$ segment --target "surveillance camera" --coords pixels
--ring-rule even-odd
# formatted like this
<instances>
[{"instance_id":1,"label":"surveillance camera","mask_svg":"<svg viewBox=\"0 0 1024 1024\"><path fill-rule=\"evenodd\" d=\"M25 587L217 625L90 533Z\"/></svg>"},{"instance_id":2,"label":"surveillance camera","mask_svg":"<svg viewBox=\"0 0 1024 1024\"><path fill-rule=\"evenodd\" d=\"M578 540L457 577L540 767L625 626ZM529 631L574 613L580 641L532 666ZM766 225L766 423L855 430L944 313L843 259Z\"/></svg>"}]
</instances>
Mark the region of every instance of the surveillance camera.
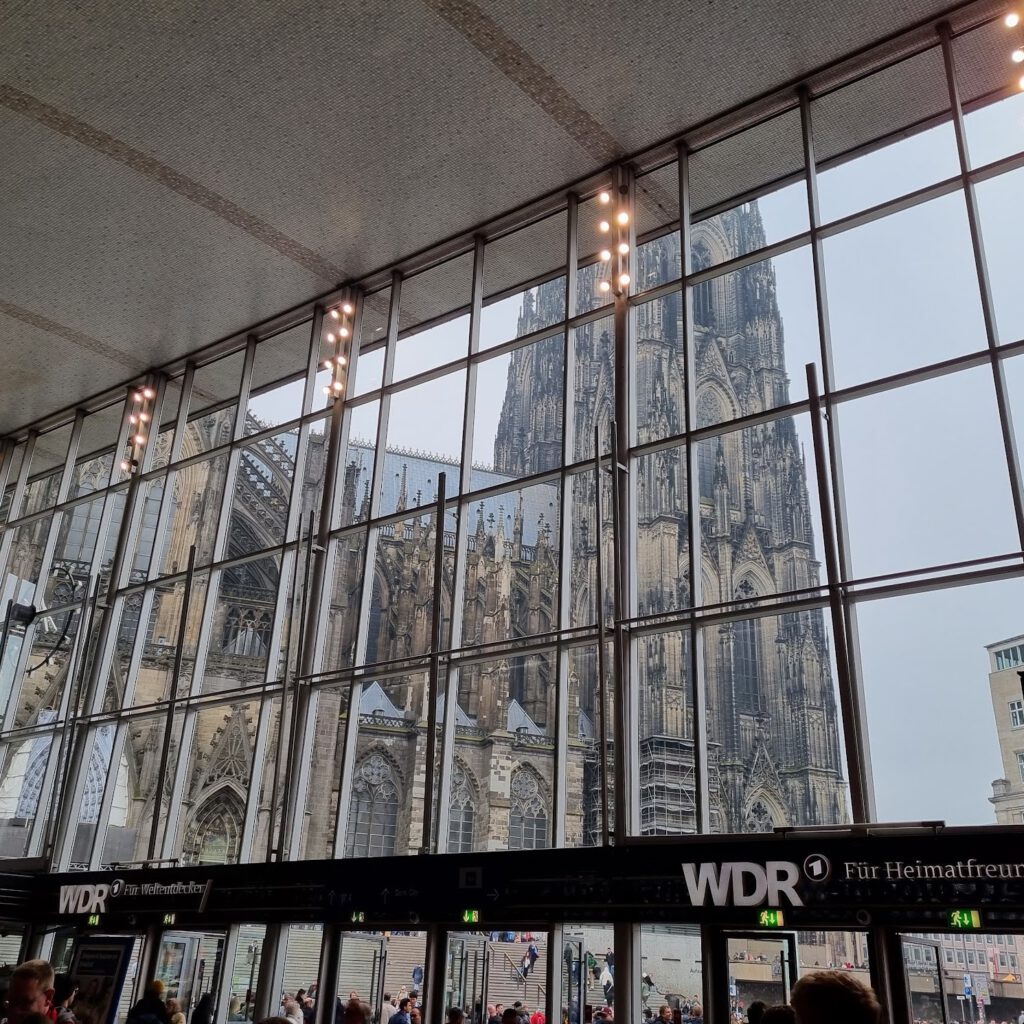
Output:
<instances>
[{"instance_id":1,"label":"surveillance camera","mask_svg":"<svg viewBox=\"0 0 1024 1024\"><path fill-rule=\"evenodd\" d=\"M855 919L857 923L862 926L869 926L872 922L872 915L868 910L860 909L855 912Z\"/></svg>"}]
</instances>

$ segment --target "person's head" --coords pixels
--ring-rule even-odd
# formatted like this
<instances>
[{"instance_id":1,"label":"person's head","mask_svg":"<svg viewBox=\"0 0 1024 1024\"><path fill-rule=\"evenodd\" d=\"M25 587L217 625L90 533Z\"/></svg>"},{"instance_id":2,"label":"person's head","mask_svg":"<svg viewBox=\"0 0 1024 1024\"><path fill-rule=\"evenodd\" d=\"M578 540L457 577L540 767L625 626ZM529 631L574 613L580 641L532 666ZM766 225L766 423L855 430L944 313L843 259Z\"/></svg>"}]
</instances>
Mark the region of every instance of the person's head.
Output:
<instances>
[{"instance_id":1,"label":"person's head","mask_svg":"<svg viewBox=\"0 0 1024 1024\"><path fill-rule=\"evenodd\" d=\"M178 999L171 997L166 1000L166 1005L168 1013L172 1015L181 1012L181 1006Z\"/></svg>"},{"instance_id":2,"label":"person's head","mask_svg":"<svg viewBox=\"0 0 1024 1024\"><path fill-rule=\"evenodd\" d=\"M503 1014L505 1008L503 1003L499 1002L495 1004L495 1013L500 1016Z\"/></svg>"},{"instance_id":3,"label":"person's head","mask_svg":"<svg viewBox=\"0 0 1024 1024\"><path fill-rule=\"evenodd\" d=\"M78 989L78 984L76 979L72 975L65 973L55 975L53 1004L59 1006L70 1006Z\"/></svg>"},{"instance_id":4,"label":"person's head","mask_svg":"<svg viewBox=\"0 0 1024 1024\"><path fill-rule=\"evenodd\" d=\"M447 1011L447 1018L448 1024L464 1024L465 1018L465 1013L460 1007L452 1006Z\"/></svg>"},{"instance_id":5,"label":"person's head","mask_svg":"<svg viewBox=\"0 0 1024 1024\"><path fill-rule=\"evenodd\" d=\"M762 1018L762 1024L795 1024L796 1019L794 1010L790 1005L780 1004L766 1008L763 1013Z\"/></svg>"},{"instance_id":6,"label":"person's head","mask_svg":"<svg viewBox=\"0 0 1024 1024\"><path fill-rule=\"evenodd\" d=\"M383 998L385 1004L390 1003L392 998L391 994L389 992L385 992Z\"/></svg>"},{"instance_id":7,"label":"person's head","mask_svg":"<svg viewBox=\"0 0 1024 1024\"><path fill-rule=\"evenodd\" d=\"M487 1004L487 1013L488 1017L493 1017L496 1012L496 1004Z\"/></svg>"},{"instance_id":8,"label":"person's head","mask_svg":"<svg viewBox=\"0 0 1024 1024\"><path fill-rule=\"evenodd\" d=\"M370 1006L365 1002L357 998L351 998L345 1006L344 1019L345 1024L370 1024L372 1013Z\"/></svg>"},{"instance_id":9,"label":"person's head","mask_svg":"<svg viewBox=\"0 0 1024 1024\"><path fill-rule=\"evenodd\" d=\"M405 997L400 998L398 1008L400 1012L408 1013L411 1007L411 999L406 995Z\"/></svg>"},{"instance_id":10,"label":"person's head","mask_svg":"<svg viewBox=\"0 0 1024 1024\"><path fill-rule=\"evenodd\" d=\"M410 1010L410 1021L414 1024L420 1024L422 1017L419 1009L415 1007Z\"/></svg>"},{"instance_id":11,"label":"person's head","mask_svg":"<svg viewBox=\"0 0 1024 1024\"><path fill-rule=\"evenodd\" d=\"M283 1003L283 1010L286 1017L294 1016L300 1012L300 1007L298 1001L291 999L285 999Z\"/></svg>"},{"instance_id":12,"label":"person's head","mask_svg":"<svg viewBox=\"0 0 1024 1024\"><path fill-rule=\"evenodd\" d=\"M301 1006L303 1003L304 998L306 994L306 989L298 989L295 995L295 1001ZM387 996L384 998L388 998Z\"/></svg>"},{"instance_id":13,"label":"person's head","mask_svg":"<svg viewBox=\"0 0 1024 1024\"><path fill-rule=\"evenodd\" d=\"M53 1000L55 979L53 969L46 960L29 960L18 966L11 975L7 995L7 1017L10 1024L24 1024L25 1018L32 1014L41 1014L46 1015Z\"/></svg>"},{"instance_id":14,"label":"person's head","mask_svg":"<svg viewBox=\"0 0 1024 1024\"><path fill-rule=\"evenodd\" d=\"M154 979L148 983L145 990L145 994L163 1000L164 996L165 988L164 982L158 979Z\"/></svg>"},{"instance_id":15,"label":"person's head","mask_svg":"<svg viewBox=\"0 0 1024 1024\"><path fill-rule=\"evenodd\" d=\"M754 1000L749 1004L746 1014L749 1024L761 1024L764 1013L767 1008L767 1004L763 1001L759 1000Z\"/></svg>"},{"instance_id":16,"label":"person's head","mask_svg":"<svg viewBox=\"0 0 1024 1024\"><path fill-rule=\"evenodd\" d=\"M798 1024L878 1024L881 1012L881 1007L875 994L870 987L848 972L829 970L812 973L802 978L794 985L790 1001Z\"/></svg>"},{"instance_id":17,"label":"person's head","mask_svg":"<svg viewBox=\"0 0 1024 1024\"><path fill-rule=\"evenodd\" d=\"M703 1012L701 1004L697 1003L694 1003L691 1008L691 1018L703 1019Z\"/></svg>"},{"instance_id":18,"label":"person's head","mask_svg":"<svg viewBox=\"0 0 1024 1024\"><path fill-rule=\"evenodd\" d=\"M659 1019L663 1022L670 1022L673 1018L673 1014L672 1007L666 1004L662 1004L659 1009Z\"/></svg>"},{"instance_id":19,"label":"person's head","mask_svg":"<svg viewBox=\"0 0 1024 1024\"><path fill-rule=\"evenodd\" d=\"M509 1007L503 1010L501 1020L503 1024L517 1024L519 1016L518 1011L513 1007Z\"/></svg>"}]
</instances>

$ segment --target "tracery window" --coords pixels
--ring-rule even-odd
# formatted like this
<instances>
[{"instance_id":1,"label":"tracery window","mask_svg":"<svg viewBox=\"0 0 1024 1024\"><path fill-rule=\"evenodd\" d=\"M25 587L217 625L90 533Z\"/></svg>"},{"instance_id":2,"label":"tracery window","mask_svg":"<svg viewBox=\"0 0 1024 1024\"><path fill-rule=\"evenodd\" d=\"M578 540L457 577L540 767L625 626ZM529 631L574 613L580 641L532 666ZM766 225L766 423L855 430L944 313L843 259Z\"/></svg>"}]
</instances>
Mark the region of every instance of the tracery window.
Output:
<instances>
[{"instance_id":1,"label":"tracery window","mask_svg":"<svg viewBox=\"0 0 1024 1024\"><path fill-rule=\"evenodd\" d=\"M232 789L224 787L207 799L199 808L188 830L187 838L183 846L183 861L192 864L218 864L237 863L239 859L244 817L244 805L239 795Z\"/></svg>"},{"instance_id":2,"label":"tracery window","mask_svg":"<svg viewBox=\"0 0 1024 1024\"><path fill-rule=\"evenodd\" d=\"M772 832L775 826L772 814L763 802L758 800L748 809L745 819L744 832L753 833L765 833Z\"/></svg>"},{"instance_id":3,"label":"tracery window","mask_svg":"<svg viewBox=\"0 0 1024 1024\"><path fill-rule=\"evenodd\" d=\"M761 710L760 685L760 621L756 619L745 619L735 623L733 627L733 651L734 691L736 695L737 710L755 713ZM750 601L757 596L757 589L749 579L744 578L737 588L736 598L743 601Z\"/></svg>"},{"instance_id":4,"label":"tracery window","mask_svg":"<svg viewBox=\"0 0 1024 1024\"><path fill-rule=\"evenodd\" d=\"M224 627L223 648L227 653L242 656L257 657L265 655L268 649L270 635L272 624L270 615L265 612L260 615L253 609L240 609L236 606L230 606Z\"/></svg>"},{"instance_id":5,"label":"tracery window","mask_svg":"<svg viewBox=\"0 0 1024 1024\"><path fill-rule=\"evenodd\" d=\"M455 853L472 852L475 812L470 782L464 768L454 763L452 771L452 786L449 811L448 852Z\"/></svg>"},{"instance_id":6,"label":"tracery window","mask_svg":"<svg viewBox=\"0 0 1024 1024\"><path fill-rule=\"evenodd\" d=\"M548 819L545 801L541 793L538 779L535 773L528 769L520 768L513 774L511 782L511 800L509 826L509 850L532 849L542 849L548 846Z\"/></svg>"},{"instance_id":7,"label":"tracery window","mask_svg":"<svg viewBox=\"0 0 1024 1024\"><path fill-rule=\"evenodd\" d=\"M399 803L398 790L391 764L382 754L375 752L364 759L355 772L349 809L345 843L345 857L391 856L395 851Z\"/></svg>"},{"instance_id":8,"label":"tracery window","mask_svg":"<svg viewBox=\"0 0 1024 1024\"><path fill-rule=\"evenodd\" d=\"M714 280L707 280L693 286L693 315L695 325L712 328L715 324L715 314L713 300ZM692 271L696 273L709 268L712 262L710 253L707 247L703 242L699 242L692 248Z\"/></svg>"}]
</instances>

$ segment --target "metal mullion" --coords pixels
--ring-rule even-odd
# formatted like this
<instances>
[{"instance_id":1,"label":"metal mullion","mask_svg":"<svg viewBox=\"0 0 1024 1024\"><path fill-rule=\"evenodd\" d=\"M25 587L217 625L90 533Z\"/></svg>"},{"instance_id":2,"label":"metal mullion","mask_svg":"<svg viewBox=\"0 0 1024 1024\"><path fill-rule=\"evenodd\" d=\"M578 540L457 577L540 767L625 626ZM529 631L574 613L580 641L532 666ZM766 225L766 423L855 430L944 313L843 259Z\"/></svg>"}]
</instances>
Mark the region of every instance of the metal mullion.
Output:
<instances>
[{"instance_id":1,"label":"metal mullion","mask_svg":"<svg viewBox=\"0 0 1024 1024\"><path fill-rule=\"evenodd\" d=\"M685 285L695 286L706 281L716 280L741 270L800 248L810 242L811 234L808 230L765 247L721 262L701 271L684 274L683 281Z\"/></svg>"},{"instance_id":2,"label":"metal mullion","mask_svg":"<svg viewBox=\"0 0 1024 1024\"><path fill-rule=\"evenodd\" d=\"M255 335L250 334L246 340L245 351L236 408L236 414L232 431L232 442L237 442L245 437L245 424L254 368L257 340Z\"/></svg>"},{"instance_id":3,"label":"metal mullion","mask_svg":"<svg viewBox=\"0 0 1024 1024\"><path fill-rule=\"evenodd\" d=\"M980 184L984 182L1019 169L1024 165L1024 152L1018 152L969 171L970 180L975 184ZM1004 98L1017 94L1019 89L1015 89Z\"/></svg>"},{"instance_id":4,"label":"metal mullion","mask_svg":"<svg viewBox=\"0 0 1024 1024\"><path fill-rule=\"evenodd\" d=\"M683 285L682 292L684 384L685 388L684 413L687 502L687 537L691 608L699 607L703 600L701 507L699 490L698 443L692 439L696 421L696 347L692 310L692 286ZM701 630L691 615L685 626L688 643L688 672L690 676L691 725L694 756L694 779L695 827L697 834L711 833L710 790L707 713L707 681ZM690 182L689 151L681 144L678 151L682 273L684 283L692 276L692 226L690 216Z\"/></svg>"},{"instance_id":5,"label":"metal mullion","mask_svg":"<svg viewBox=\"0 0 1024 1024\"><path fill-rule=\"evenodd\" d=\"M863 675L855 611L846 596L844 583L852 574L852 561L848 543L849 529L842 461L838 410L832 394L835 380L828 306L823 236L820 230L820 214L811 101L806 89L800 91L801 128L807 188L808 213L812 239L811 249L822 368L822 393L820 397L820 413L825 419L824 425L812 423L815 434L824 443L825 451L818 452L818 476L827 469L831 479L827 482L819 479L818 498L823 527L833 529L832 550L824 550L826 564L833 563L828 580L833 626L833 645L836 657L840 706L843 710L843 727L847 774L850 780L851 812L854 820L871 821L877 816L870 750L870 737L862 681ZM831 508L825 507L830 494ZM823 538L823 547L831 542Z\"/></svg>"},{"instance_id":6,"label":"metal mullion","mask_svg":"<svg viewBox=\"0 0 1024 1024\"><path fill-rule=\"evenodd\" d=\"M188 763L194 759L193 743L196 735L197 721L200 711L186 705L181 711L183 718L182 727L180 732L170 798L166 802L166 817L163 836L160 845L160 859L168 859L173 858L179 831L179 821L184 821L183 805L188 773ZM166 729L174 729L173 717L167 721ZM158 780L157 785L162 788L163 780ZM160 808L164 806L164 801L158 801ZM159 813L156 824L159 829Z\"/></svg>"},{"instance_id":7,"label":"metal mullion","mask_svg":"<svg viewBox=\"0 0 1024 1024\"><path fill-rule=\"evenodd\" d=\"M908 596L982 583L997 582L1006 579L1024 578L1024 564L1017 563L1001 567L995 567L944 577L931 577L917 582L907 581L860 590L854 595L850 595L849 602L855 606L863 602L895 596Z\"/></svg>"},{"instance_id":8,"label":"metal mullion","mask_svg":"<svg viewBox=\"0 0 1024 1024\"><path fill-rule=\"evenodd\" d=\"M28 483L29 470L39 435L38 431L30 431L26 439L24 453L8 511L7 523L9 524L16 520L27 489ZM5 556L6 551L0 548L0 560ZM3 533L8 533L6 526Z\"/></svg>"},{"instance_id":9,"label":"metal mullion","mask_svg":"<svg viewBox=\"0 0 1024 1024\"><path fill-rule=\"evenodd\" d=\"M970 177L970 163L963 113L960 101L949 23L944 21L938 26L957 145L961 181L964 195L987 340L991 355L990 363L1011 492L1020 544L1024 548L1024 493L1005 380L998 354L998 338L992 293L983 241L975 186Z\"/></svg>"},{"instance_id":10,"label":"metal mullion","mask_svg":"<svg viewBox=\"0 0 1024 1024\"><path fill-rule=\"evenodd\" d=\"M179 459L188 422L188 416L192 401L192 396L196 366L194 362L190 361L186 363L172 441L168 459L167 472Z\"/></svg>"},{"instance_id":11,"label":"metal mullion","mask_svg":"<svg viewBox=\"0 0 1024 1024\"><path fill-rule=\"evenodd\" d=\"M307 362L302 405L300 418L305 419L312 411L312 405L315 394L316 380L319 364L320 339L314 331L314 320L310 318L309 325L310 335L307 356Z\"/></svg>"},{"instance_id":12,"label":"metal mullion","mask_svg":"<svg viewBox=\"0 0 1024 1024\"><path fill-rule=\"evenodd\" d=\"M254 693L251 699L261 701L257 719L256 734L252 749L252 759L248 784L246 788L246 801L242 833L238 854L238 863L249 863L252 859L253 847L258 829L263 777L266 771L266 759L269 742L269 733L273 719L273 706L275 697L266 694L261 691L259 697ZM282 718L283 720L284 703L282 694L281 699ZM277 797L273 791L270 796L271 802Z\"/></svg>"},{"instance_id":13,"label":"metal mullion","mask_svg":"<svg viewBox=\"0 0 1024 1024\"><path fill-rule=\"evenodd\" d=\"M556 336L564 332L564 320L556 323L476 352L470 358L470 365L487 362L494 358L513 353L521 349L527 348L539 342Z\"/></svg>"},{"instance_id":14,"label":"metal mullion","mask_svg":"<svg viewBox=\"0 0 1024 1024\"><path fill-rule=\"evenodd\" d=\"M925 204L959 190L962 184L960 176L955 176L878 204L818 226L816 234L821 238L829 238Z\"/></svg>"},{"instance_id":15,"label":"metal mullion","mask_svg":"<svg viewBox=\"0 0 1024 1024\"><path fill-rule=\"evenodd\" d=\"M393 380L400 310L402 279L396 272L392 277L391 295L384 363L382 374L382 383L379 400L378 424L368 519L373 520L379 516L382 497L385 458L391 398L390 387Z\"/></svg>"},{"instance_id":16,"label":"metal mullion","mask_svg":"<svg viewBox=\"0 0 1024 1024\"><path fill-rule=\"evenodd\" d=\"M680 291L682 284L679 277L665 283L628 297L628 305L632 308L642 306Z\"/></svg>"}]
</instances>

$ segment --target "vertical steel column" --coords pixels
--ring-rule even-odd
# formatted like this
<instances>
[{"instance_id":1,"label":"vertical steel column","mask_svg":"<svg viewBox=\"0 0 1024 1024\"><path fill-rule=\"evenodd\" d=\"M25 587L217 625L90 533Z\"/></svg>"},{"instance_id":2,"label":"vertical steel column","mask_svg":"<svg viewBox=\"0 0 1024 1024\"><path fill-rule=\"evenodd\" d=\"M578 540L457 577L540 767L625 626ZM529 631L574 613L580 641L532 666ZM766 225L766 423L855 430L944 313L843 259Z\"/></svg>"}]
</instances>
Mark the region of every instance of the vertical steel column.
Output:
<instances>
[{"instance_id":1,"label":"vertical steel column","mask_svg":"<svg viewBox=\"0 0 1024 1024\"><path fill-rule=\"evenodd\" d=\"M180 618L169 692L165 727L157 776L157 782L154 807L149 840L147 859L152 860L155 856L163 793L162 781L165 777L167 769L181 667L183 658L183 649L186 639L192 587L195 569L196 549L194 544L190 546L183 592Z\"/></svg>"},{"instance_id":2,"label":"vertical steel column","mask_svg":"<svg viewBox=\"0 0 1024 1024\"><path fill-rule=\"evenodd\" d=\"M420 848L420 853L430 853L431 842L435 835L434 822L435 803L433 789L434 784L437 718L437 700L441 652L443 644L442 592L444 546L444 527L446 484L446 473L440 472L437 478L437 500L435 517L434 574L432 598L432 631L429 669L425 780L422 840ZM445 712L447 718L450 708L446 705Z\"/></svg>"},{"instance_id":3,"label":"vertical steel column","mask_svg":"<svg viewBox=\"0 0 1024 1024\"><path fill-rule=\"evenodd\" d=\"M323 926L321 952L317 982L317 996L315 1010L315 1024L335 1024L335 1009L339 982L342 926L338 921L327 921Z\"/></svg>"},{"instance_id":4,"label":"vertical steel column","mask_svg":"<svg viewBox=\"0 0 1024 1024\"><path fill-rule=\"evenodd\" d=\"M998 355L998 339L992 294L981 230L975 186L970 176L970 161L967 146L963 114L957 81L950 24L944 20L938 25L958 154L961 181L967 208L969 228L980 294L1001 432L1011 488L1020 546L1024 550L1024 491L1003 367Z\"/></svg>"},{"instance_id":5,"label":"vertical steel column","mask_svg":"<svg viewBox=\"0 0 1024 1024\"><path fill-rule=\"evenodd\" d=\"M294 810L291 791L302 774L301 757L306 745L304 741L311 693L308 678L313 671L326 573L334 497L337 485L346 402L343 396L332 397L330 425L324 456L324 477L318 523L306 600L305 620L301 624L301 660L298 666L294 689L293 728L288 751L287 794L282 800L289 810ZM279 860L291 859L292 854L292 834L288 829L288 816L282 812L281 841L279 845ZM313 319L312 346L318 347L323 330L324 307L317 306ZM344 300L350 300L350 290L345 289ZM355 342L353 332L349 347ZM347 386L345 396L351 390Z\"/></svg>"},{"instance_id":6,"label":"vertical steel column","mask_svg":"<svg viewBox=\"0 0 1024 1024\"><path fill-rule=\"evenodd\" d=\"M444 1004L447 960L447 933L442 926L434 924L427 929L426 955L424 967L424 977L425 991L421 993L421 1003L425 1011L423 1015L425 1021L441 1021L446 1019L446 1008Z\"/></svg>"},{"instance_id":7,"label":"vertical steel column","mask_svg":"<svg viewBox=\"0 0 1024 1024\"><path fill-rule=\"evenodd\" d=\"M609 810L607 700L606 630L604 602L603 530L604 516L602 496L601 433L599 424L594 425L594 483L595 487L596 551L595 563L596 589L598 698L598 720L601 816L601 845L609 845L611 837ZM612 473L616 472L613 459Z\"/></svg>"},{"instance_id":8,"label":"vertical steel column","mask_svg":"<svg viewBox=\"0 0 1024 1024\"><path fill-rule=\"evenodd\" d=\"M614 1015L617 1020L632 1022L642 1020L640 982L641 966L640 943L640 924L632 921L614 923L614 952L615 956L614 987Z\"/></svg>"},{"instance_id":9,"label":"vertical steel column","mask_svg":"<svg viewBox=\"0 0 1024 1024\"><path fill-rule=\"evenodd\" d=\"M691 619L686 627L691 707L691 724L694 764L695 829L699 833L710 833L710 780L708 764L706 685L702 636L693 618L696 609L703 603L702 542L699 478L699 444L691 439L696 426L696 354L692 312L692 292L687 282L692 272L690 208L689 151L683 143L677 149L678 158L681 262L682 281L681 291L684 347L683 353L685 397L684 416L686 442L687 534Z\"/></svg>"},{"instance_id":10,"label":"vertical steel column","mask_svg":"<svg viewBox=\"0 0 1024 1024\"><path fill-rule=\"evenodd\" d=\"M833 608L833 628L844 732L851 797L851 812L853 821L869 821L876 817L865 706L857 672L855 609L845 600L841 585L852 571L846 539L847 534L837 410L831 399L834 377L825 278L823 243L819 230L820 219L811 104L807 88L801 88L799 95L817 318L822 359L823 392L817 412L812 407L811 416L816 448L822 447L827 436L827 447L823 448L824 460L817 465L819 504L825 535L823 541L830 594L830 607L834 596L840 603L841 614L837 619ZM831 474L831 490L828 484L828 470Z\"/></svg>"}]
</instances>

